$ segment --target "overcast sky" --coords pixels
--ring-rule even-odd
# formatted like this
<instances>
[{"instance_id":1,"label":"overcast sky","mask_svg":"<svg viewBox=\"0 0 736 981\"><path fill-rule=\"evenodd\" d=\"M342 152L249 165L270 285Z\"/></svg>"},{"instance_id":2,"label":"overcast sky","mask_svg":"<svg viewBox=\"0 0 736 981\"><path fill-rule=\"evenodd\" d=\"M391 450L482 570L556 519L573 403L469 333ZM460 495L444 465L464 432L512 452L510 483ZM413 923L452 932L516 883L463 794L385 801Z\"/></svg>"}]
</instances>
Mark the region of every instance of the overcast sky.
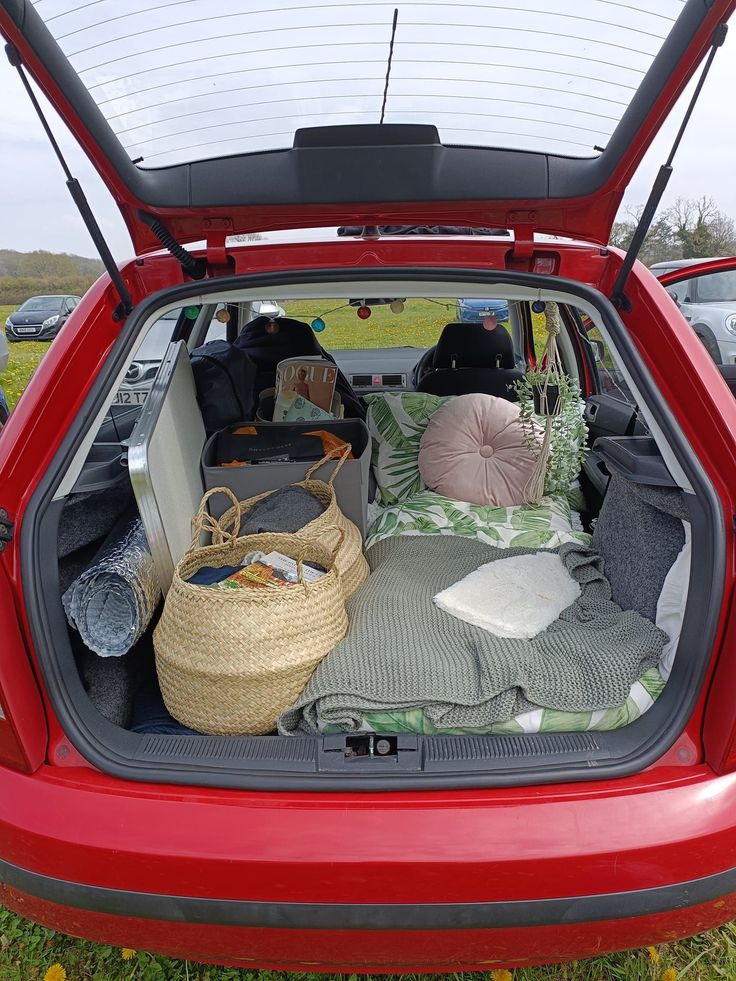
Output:
<instances>
[{"instance_id":1,"label":"overcast sky","mask_svg":"<svg viewBox=\"0 0 736 981\"><path fill-rule=\"evenodd\" d=\"M95 253L89 237L70 199L61 170L15 73L3 56L0 60L0 131L3 140L0 161L0 247L28 251L40 248L90 256ZM722 210L736 219L736 136L734 96L736 92L736 25L732 29L716 60L675 161L675 168L663 207L678 197L712 196ZM88 161L49 106L49 118L74 174L79 178L116 259L123 260L131 255L130 239L109 193ZM624 200L624 208L644 203L657 169L666 156L684 108L681 101L641 165Z\"/></svg>"}]
</instances>

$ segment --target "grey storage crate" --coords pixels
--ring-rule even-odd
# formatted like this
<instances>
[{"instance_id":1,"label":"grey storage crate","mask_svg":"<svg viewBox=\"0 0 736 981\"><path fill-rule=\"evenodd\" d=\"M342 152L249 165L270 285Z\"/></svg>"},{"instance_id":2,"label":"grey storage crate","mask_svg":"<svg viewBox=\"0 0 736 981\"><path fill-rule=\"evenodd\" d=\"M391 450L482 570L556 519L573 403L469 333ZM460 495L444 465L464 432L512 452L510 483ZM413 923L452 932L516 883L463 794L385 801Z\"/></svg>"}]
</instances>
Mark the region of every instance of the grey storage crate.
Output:
<instances>
[{"instance_id":1,"label":"grey storage crate","mask_svg":"<svg viewBox=\"0 0 736 981\"><path fill-rule=\"evenodd\" d=\"M242 423L258 430L283 432L284 436L321 430L329 431L351 445L354 459L345 462L336 478L334 486L339 506L344 514L358 526L364 538L367 530L367 511L370 471L371 445L368 431L364 421L351 419L308 423ZM318 461L278 462L264 462L242 467L223 467L214 465L217 434L213 434L205 445L202 456L202 468L205 490L223 486L228 487L240 501L303 480L309 467ZM230 504L225 496L218 495L210 500L210 512L216 519L229 508ZM328 481L336 464L329 461L313 476L317 479Z\"/></svg>"}]
</instances>

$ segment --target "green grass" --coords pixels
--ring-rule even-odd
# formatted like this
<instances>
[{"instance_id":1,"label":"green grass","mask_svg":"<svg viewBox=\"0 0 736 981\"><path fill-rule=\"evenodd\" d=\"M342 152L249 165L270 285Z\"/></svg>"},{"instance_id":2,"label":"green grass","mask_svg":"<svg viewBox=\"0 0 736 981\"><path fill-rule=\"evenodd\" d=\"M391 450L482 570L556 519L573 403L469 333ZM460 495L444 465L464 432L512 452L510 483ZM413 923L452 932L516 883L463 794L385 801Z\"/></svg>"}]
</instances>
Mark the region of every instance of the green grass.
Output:
<instances>
[{"instance_id":1,"label":"green grass","mask_svg":"<svg viewBox=\"0 0 736 981\"><path fill-rule=\"evenodd\" d=\"M24 342L9 344L10 354L8 369L0 374L0 386L5 392L10 408L16 404L34 371L49 346L48 342ZM9 315L17 306L0 306L0 324L4 330L5 321Z\"/></svg>"},{"instance_id":2,"label":"green grass","mask_svg":"<svg viewBox=\"0 0 736 981\"><path fill-rule=\"evenodd\" d=\"M307 981L320 976L220 969L137 952L128 960L123 959L121 950L74 939L35 925L0 907L0 981L23 981L42 977L56 963L65 968L67 981L242 981ZM695 938L659 947L656 962L646 950L608 956L569 965L517 970L511 973L514 981L656 981L679 979L697 981L736 978L736 925L732 924ZM336 349L410 345L424 348L434 344L443 325L454 319L454 304L449 300L447 308L424 300L410 299L403 314L392 314L388 308L375 308L369 321L361 321L352 307L326 314L337 302L328 300L289 303L289 314L308 321L323 314L328 327L319 337L325 348ZM10 345L10 366L0 379L12 406L19 396L49 345L36 342L24 342ZM489 981L494 973L480 974L452 974L453 981ZM535 317L535 334L539 351L543 342L543 317ZM0 307L0 322L4 322L12 307Z\"/></svg>"}]
</instances>

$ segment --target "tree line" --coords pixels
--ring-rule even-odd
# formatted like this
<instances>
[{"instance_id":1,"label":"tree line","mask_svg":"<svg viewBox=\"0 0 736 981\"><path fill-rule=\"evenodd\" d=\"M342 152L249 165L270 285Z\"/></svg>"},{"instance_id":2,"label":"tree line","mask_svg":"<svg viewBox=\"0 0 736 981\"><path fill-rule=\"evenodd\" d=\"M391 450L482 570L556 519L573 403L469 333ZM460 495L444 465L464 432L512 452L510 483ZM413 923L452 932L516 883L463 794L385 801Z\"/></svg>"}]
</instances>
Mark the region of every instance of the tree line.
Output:
<instances>
[{"instance_id":1,"label":"tree line","mask_svg":"<svg viewBox=\"0 0 736 981\"><path fill-rule=\"evenodd\" d=\"M647 267L657 262L677 259L703 258L736 255L736 226L733 219L721 211L712 198L703 196L699 198L679 198L668 208L656 216L645 239L639 258ZM644 206L627 211L627 217L614 223L609 243L626 251L629 247Z\"/></svg>"},{"instance_id":2,"label":"tree line","mask_svg":"<svg viewBox=\"0 0 736 981\"><path fill-rule=\"evenodd\" d=\"M0 305L19 304L31 296L42 294L66 294L82 296L103 271L102 263L98 260L65 253L54 253L42 250L25 253L0 248Z\"/></svg>"}]
</instances>

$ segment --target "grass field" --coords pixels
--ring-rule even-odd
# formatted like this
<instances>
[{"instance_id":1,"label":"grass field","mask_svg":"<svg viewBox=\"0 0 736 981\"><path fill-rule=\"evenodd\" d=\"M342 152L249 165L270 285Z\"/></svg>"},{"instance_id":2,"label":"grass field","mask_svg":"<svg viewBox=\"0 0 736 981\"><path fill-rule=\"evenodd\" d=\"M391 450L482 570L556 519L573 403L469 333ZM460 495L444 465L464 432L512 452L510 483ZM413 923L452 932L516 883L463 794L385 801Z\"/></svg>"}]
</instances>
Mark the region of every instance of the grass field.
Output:
<instances>
[{"instance_id":1,"label":"grass field","mask_svg":"<svg viewBox=\"0 0 736 981\"><path fill-rule=\"evenodd\" d=\"M318 981L314 975L220 969L158 957L143 952L113 948L76 940L30 923L0 907L0 981L25 981L36 978L54 981L252 981ZM573 981L714 981L718 979L736 979L736 925L730 925L687 941L589 960L569 965L449 976L455 981ZM335 301L314 301L288 304L290 314L306 321L323 315L328 327L319 337L327 349L412 345L423 348L434 343L444 323L454 319L454 304L449 307L420 300L409 300L404 314L391 314L388 308L376 308L368 321L359 320L353 307L327 313ZM48 345L24 341L10 346L10 366L0 379L11 404L15 403ZM0 307L2 325L12 308ZM535 333L541 341L541 322L535 323ZM366 976L352 976L343 981L355 981Z\"/></svg>"}]
</instances>

